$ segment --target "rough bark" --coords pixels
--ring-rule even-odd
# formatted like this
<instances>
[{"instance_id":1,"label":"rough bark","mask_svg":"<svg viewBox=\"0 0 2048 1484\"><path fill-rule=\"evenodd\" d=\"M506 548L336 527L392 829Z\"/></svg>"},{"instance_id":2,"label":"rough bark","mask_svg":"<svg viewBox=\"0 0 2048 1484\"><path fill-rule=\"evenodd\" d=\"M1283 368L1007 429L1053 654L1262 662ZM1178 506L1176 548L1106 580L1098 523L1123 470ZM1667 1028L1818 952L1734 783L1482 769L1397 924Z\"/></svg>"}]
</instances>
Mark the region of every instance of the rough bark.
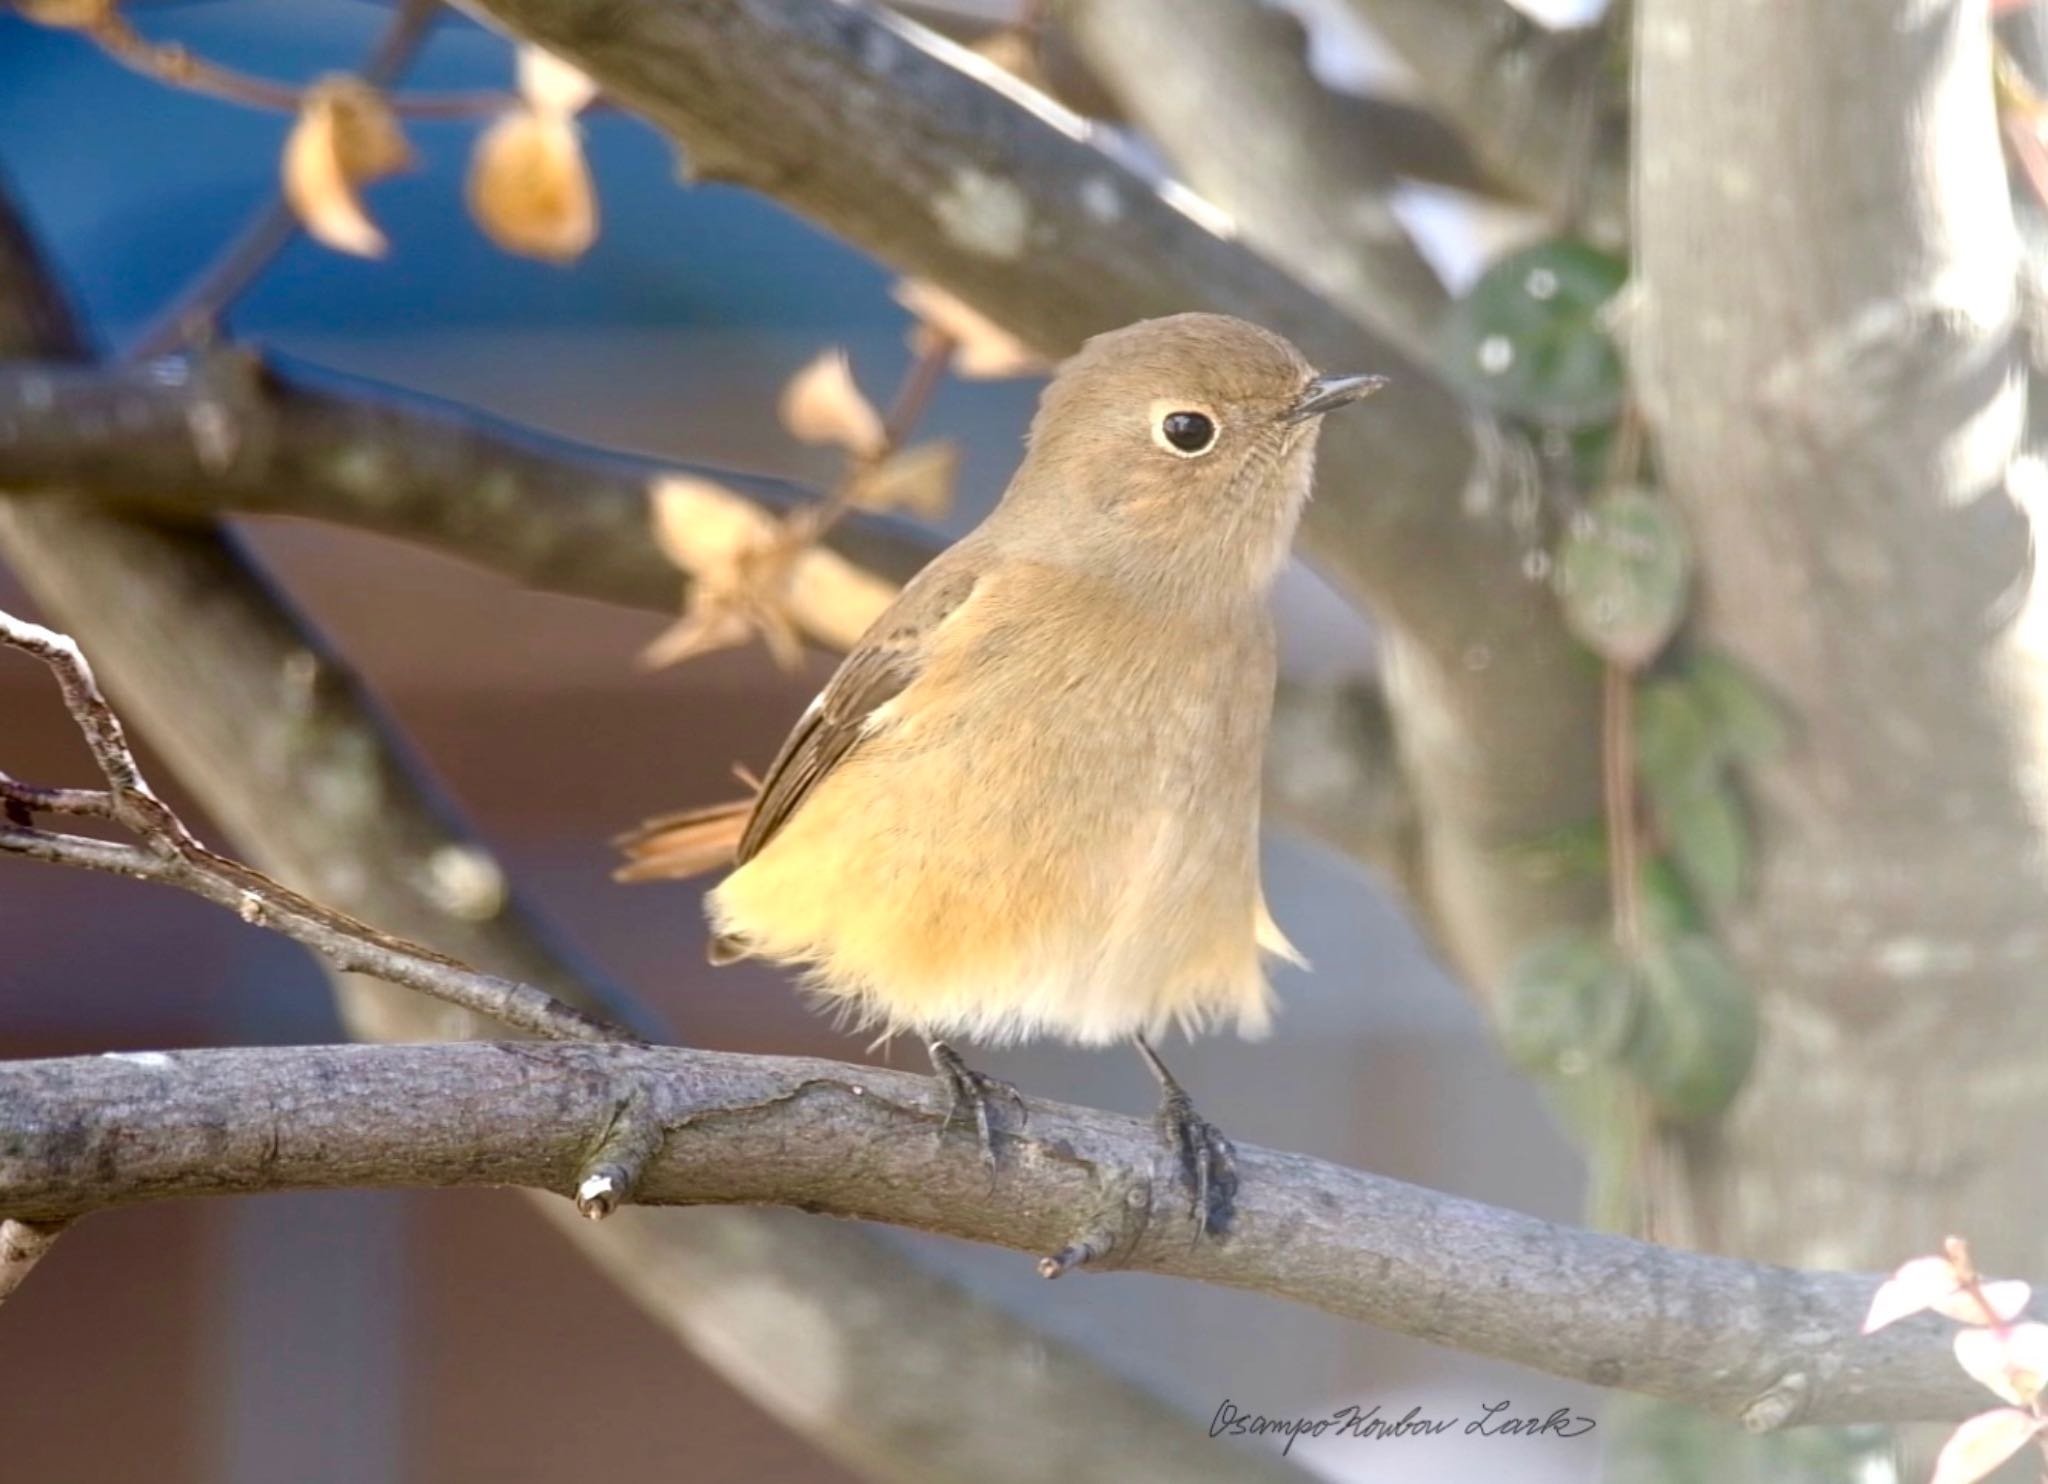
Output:
<instances>
[{"instance_id":1,"label":"rough bark","mask_svg":"<svg viewBox=\"0 0 2048 1484\"><path fill-rule=\"evenodd\" d=\"M1628 203L1626 96L1606 26L1553 31L1532 19L1510 0L1348 0L1351 6L1416 74L1433 107L1457 128L1486 168L1561 219L1575 222L1589 237L1613 247L1626 240ZM1624 9L1630 0L1612 0L1613 7Z\"/></svg>"},{"instance_id":2,"label":"rough bark","mask_svg":"<svg viewBox=\"0 0 2048 1484\"><path fill-rule=\"evenodd\" d=\"M1441 283L1393 211L1394 170L1373 135L1354 131L1342 103L1308 69L1306 32L1292 13L1251 0L1218 0L1195 6L1176 0L1065 0L1058 13L1096 72L1193 187L1230 214L1247 243L1421 359L1428 359L1431 333L1447 301ZM1161 65L1159 45L1171 37L1174 65Z\"/></svg>"},{"instance_id":3,"label":"rough bark","mask_svg":"<svg viewBox=\"0 0 2048 1484\"><path fill-rule=\"evenodd\" d=\"M303 1047L132 1054L0 1065L0 1206L39 1222L137 1201L271 1189L518 1184L571 1195L620 1110L635 1107L664 1134L636 1187L643 1202L774 1203L901 1224L1044 1254L1085 1237L1110 1265L1247 1288L1580 1380L1685 1400L1763 1429L1797 1422L1956 1418L1984 1408L1985 1392L1953 1364L1946 1324L1925 1317L1866 1338L1856 1333L1878 1277L1789 1272L1572 1229L1299 1156L1240 1147L1237 1209L1227 1236L1190 1242L1185 1192L1146 1122L1033 1100L1027 1124L1002 1133L994 1187L972 1138L941 1139L947 1104L930 1080L882 1069L661 1048L468 1044L430 1047ZM804 1337L844 1372L874 1364L830 1328ZM1036 1448L1031 1469L1043 1479L1049 1460Z\"/></svg>"},{"instance_id":4,"label":"rough bark","mask_svg":"<svg viewBox=\"0 0 2048 1484\"><path fill-rule=\"evenodd\" d=\"M1990 90L1989 20L1982 0L1891 7L1881 24L1859 7L1729 6L1718 0L1643 0L1637 22L1638 298L1632 330L1635 366L1669 486L1689 517L1702 555L1702 636L1750 665L1794 709L1796 745L1753 777L1762 855L1751 900L1723 926L1765 1009L1767 1033L1753 1082L1721 1130L1690 1149L1697 1240L1718 1250L1813 1264L1878 1263L1958 1226L1996 1262L2028 1263L2048 1252L2037 1151L2048 1086L2040 1075L2044 887L2044 680L2028 521L2007 481L2022 434L2024 400L2015 301L2016 247Z\"/></svg>"}]
</instances>

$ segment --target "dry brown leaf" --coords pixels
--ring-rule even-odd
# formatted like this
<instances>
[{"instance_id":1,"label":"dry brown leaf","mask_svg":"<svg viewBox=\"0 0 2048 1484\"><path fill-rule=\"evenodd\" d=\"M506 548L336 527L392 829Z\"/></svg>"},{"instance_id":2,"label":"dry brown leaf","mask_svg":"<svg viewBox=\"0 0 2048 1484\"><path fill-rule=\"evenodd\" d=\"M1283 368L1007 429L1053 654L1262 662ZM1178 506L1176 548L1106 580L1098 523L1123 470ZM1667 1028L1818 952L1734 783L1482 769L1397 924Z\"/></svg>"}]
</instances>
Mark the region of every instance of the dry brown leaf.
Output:
<instances>
[{"instance_id":1,"label":"dry brown leaf","mask_svg":"<svg viewBox=\"0 0 2048 1484\"><path fill-rule=\"evenodd\" d=\"M954 344L952 370L965 379L1003 379L1043 374L1050 370L1050 363L1018 339L945 290L924 280L900 279L891 292L899 304L916 316L922 326L947 336Z\"/></svg>"},{"instance_id":2,"label":"dry brown leaf","mask_svg":"<svg viewBox=\"0 0 2048 1484\"><path fill-rule=\"evenodd\" d=\"M639 662L648 669L665 668L704 654L741 645L751 637L753 630L748 620L735 609L722 603L708 604L704 599L705 589L695 589L683 615L642 650Z\"/></svg>"},{"instance_id":3,"label":"dry brown leaf","mask_svg":"<svg viewBox=\"0 0 2048 1484\"><path fill-rule=\"evenodd\" d=\"M501 117L477 140L467 186L467 202L471 213L492 240L509 252L559 263L574 261L594 242L598 224L596 195L576 126L568 115L520 110Z\"/></svg>"},{"instance_id":4,"label":"dry brown leaf","mask_svg":"<svg viewBox=\"0 0 2048 1484\"><path fill-rule=\"evenodd\" d=\"M91 29L111 17L115 9L115 0L16 0L16 10L31 22L59 29Z\"/></svg>"},{"instance_id":5,"label":"dry brown leaf","mask_svg":"<svg viewBox=\"0 0 2048 1484\"><path fill-rule=\"evenodd\" d=\"M584 108L596 96L597 84L588 75L572 64L537 46L523 45L517 51L517 87L521 96L534 112L569 117Z\"/></svg>"},{"instance_id":6,"label":"dry brown leaf","mask_svg":"<svg viewBox=\"0 0 2048 1484\"><path fill-rule=\"evenodd\" d=\"M1014 27L1008 27L990 33L970 45L969 49L1040 92L1052 93L1040 62L1038 46L1028 34Z\"/></svg>"},{"instance_id":7,"label":"dry brown leaf","mask_svg":"<svg viewBox=\"0 0 2048 1484\"><path fill-rule=\"evenodd\" d=\"M672 563L692 577L700 577L733 564L742 552L772 540L778 528L774 517L757 504L727 486L707 478L680 474L658 477L651 490L652 530L656 543Z\"/></svg>"},{"instance_id":8,"label":"dry brown leaf","mask_svg":"<svg viewBox=\"0 0 2048 1484\"><path fill-rule=\"evenodd\" d=\"M877 511L899 510L932 520L945 515L951 507L961 459L959 447L950 440L939 439L899 451L860 476L854 490L854 503L862 508Z\"/></svg>"},{"instance_id":9,"label":"dry brown leaf","mask_svg":"<svg viewBox=\"0 0 2048 1484\"><path fill-rule=\"evenodd\" d=\"M789 528L743 496L713 480L679 475L658 479L650 491L653 536L665 555L694 580L681 618L642 652L643 665L660 667L742 643L759 632L779 666L794 668L802 662L801 642L788 607L790 567L797 550Z\"/></svg>"},{"instance_id":10,"label":"dry brown leaf","mask_svg":"<svg viewBox=\"0 0 2048 1484\"><path fill-rule=\"evenodd\" d=\"M413 157L397 120L381 93L357 77L338 75L322 79L307 90L298 117L287 138L282 155L282 180L285 197L311 236L335 249L367 257L383 256L389 244L364 210L360 188L409 166Z\"/></svg>"},{"instance_id":11,"label":"dry brown leaf","mask_svg":"<svg viewBox=\"0 0 2048 1484\"><path fill-rule=\"evenodd\" d=\"M823 351L787 382L779 403L779 416L790 434L807 443L839 446L862 458L874 458L884 450L887 441L882 417L855 383L845 351L835 347Z\"/></svg>"},{"instance_id":12,"label":"dry brown leaf","mask_svg":"<svg viewBox=\"0 0 2048 1484\"><path fill-rule=\"evenodd\" d=\"M896 587L854 566L839 554L808 544L811 525L804 511L781 521L746 497L712 480L676 474L656 480L650 492L652 532L663 553L694 580L683 618L643 652L643 663L656 667L743 642L759 632L778 664L793 669L802 663L800 629L837 648L849 648L894 598Z\"/></svg>"}]
</instances>

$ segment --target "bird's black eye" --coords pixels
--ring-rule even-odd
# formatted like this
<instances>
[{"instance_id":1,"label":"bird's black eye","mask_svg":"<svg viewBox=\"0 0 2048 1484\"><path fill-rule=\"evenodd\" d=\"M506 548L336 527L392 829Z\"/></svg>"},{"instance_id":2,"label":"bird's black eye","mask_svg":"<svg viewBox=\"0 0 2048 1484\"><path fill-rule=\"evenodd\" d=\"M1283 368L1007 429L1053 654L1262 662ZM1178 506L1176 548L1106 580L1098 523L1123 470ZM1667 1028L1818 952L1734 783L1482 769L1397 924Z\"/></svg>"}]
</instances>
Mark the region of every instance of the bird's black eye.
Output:
<instances>
[{"instance_id":1,"label":"bird's black eye","mask_svg":"<svg viewBox=\"0 0 2048 1484\"><path fill-rule=\"evenodd\" d=\"M1172 451L1185 456L1192 456L1204 453L1214 444L1217 434L1216 425L1208 415L1194 411L1170 411L1158 423L1159 434Z\"/></svg>"}]
</instances>

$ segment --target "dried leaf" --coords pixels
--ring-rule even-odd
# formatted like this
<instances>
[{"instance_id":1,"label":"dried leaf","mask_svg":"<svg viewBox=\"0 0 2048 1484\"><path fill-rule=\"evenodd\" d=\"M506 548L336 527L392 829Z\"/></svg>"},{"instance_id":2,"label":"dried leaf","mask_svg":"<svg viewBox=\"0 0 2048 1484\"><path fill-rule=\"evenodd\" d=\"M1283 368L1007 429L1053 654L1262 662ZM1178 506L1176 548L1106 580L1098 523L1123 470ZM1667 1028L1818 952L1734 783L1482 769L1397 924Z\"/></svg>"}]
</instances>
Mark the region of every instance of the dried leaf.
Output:
<instances>
[{"instance_id":1,"label":"dried leaf","mask_svg":"<svg viewBox=\"0 0 2048 1484\"><path fill-rule=\"evenodd\" d=\"M1957 1361L1968 1374L2004 1399L2030 1408L2048 1383L2048 1326L2028 1321L2002 1331L1986 1328L1966 1328L1958 1332L1953 1343Z\"/></svg>"},{"instance_id":2,"label":"dried leaf","mask_svg":"<svg viewBox=\"0 0 2048 1484\"><path fill-rule=\"evenodd\" d=\"M521 45L517 52L517 87L520 94L534 112L568 118L590 103L598 91L595 81L574 65L537 46Z\"/></svg>"},{"instance_id":3,"label":"dried leaf","mask_svg":"<svg viewBox=\"0 0 2048 1484\"><path fill-rule=\"evenodd\" d=\"M648 644L641 652L640 661L647 669L664 668L704 654L741 645L752 635L751 625L735 610L721 606L708 608L693 597L683 616Z\"/></svg>"},{"instance_id":4,"label":"dried leaf","mask_svg":"<svg viewBox=\"0 0 2048 1484\"><path fill-rule=\"evenodd\" d=\"M900 279L891 292L899 303L916 317L924 329L946 335L954 344L952 370L965 379L1003 379L1043 374L1050 370L1050 363L1024 343L945 290L920 279Z\"/></svg>"},{"instance_id":5,"label":"dried leaf","mask_svg":"<svg viewBox=\"0 0 2048 1484\"><path fill-rule=\"evenodd\" d=\"M896 596L895 586L858 568L837 553L812 545L802 514L782 522L739 493L710 479L672 474L656 481L650 493L653 535L666 556L696 581L683 622L657 640L644 657L649 664L662 664L740 642L759 631L779 661L793 667L801 661L800 630L842 650L851 646Z\"/></svg>"},{"instance_id":6,"label":"dried leaf","mask_svg":"<svg viewBox=\"0 0 2048 1484\"><path fill-rule=\"evenodd\" d=\"M688 475L665 475L656 481L651 491L652 533L662 552L683 571L696 579L731 568L743 552L773 539L777 524L770 514L738 492L714 480Z\"/></svg>"},{"instance_id":7,"label":"dried leaf","mask_svg":"<svg viewBox=\"0 0 2048 1484\"><path fill-rule=\"evenodd\" d=\"M409 166L413 157L399 125L381 93L353 76L332 76L307 89L298 118L286 139L282 159L283 190L288 201L312 237L339 250L367 257L383 256L389 244L363 209L360 188Z\"/></svg>"},{"instance_id":8,"label":"dried leaf","mask_svg":"<svg viewBox=\"0 0 2048 1484\"><path fill-rule=\"evenodd\" d=\"M887 441L882 417L855 383L845 351L835 347L823 351L787 382L778 407L782 423L794 437L807 443L839 446L861 458L879 456Z\"/></svg>"},{"instance_id":9,"label":"dried leaf","mask_svg":"<svg viewBox=\"0 0 2048 1484\"><path fill-rule=\"evenodd\" d=\"M1903 1318L1923 1311L1956 1293L1961 1286L1962 1275L1947 1257L1921 1257L1904 1263L1875 1293L1861 1332L1867 1335Z\"/></svg>"},{"instance_id":10,"label":"dried leaf","mask_svg":"<svg viewBox=\"0 0 2048 1484\"><path fill-rule=\"evenodd\" d=\"M944 516L951 507L961 459L960 450L954 442L942 439L916 445L893 455L860 476L855 492L855 503L862 508L877 511L899 510L932 520Z\"/></svg>"},{"instance_id":11,"label":"dried leaf","mask_svg":"<svg viewBox=\"0 0 2048 1484\"><path fill-rule=\"evenodd\" d=\"M1048 94L1052 91L1040 63L1038 46L1028 33L1016 27L1006 27L990 33L971 44L968 49L1035 89Z\"/></svg>"},{"instance_id":12,"label":"dried leaf","mask_svg":"<svg viewBox=\"0 0 2048 1484\"><path fill-rule=\"evenodd\" d=\"M29 21L52 28L88 30L109 19L115 11L117 0L16 0L15 9Z\"/></svg>"},{"instance_id":13,"label":"dried leaf","mask_svg":"<svg viewBox=\"0 0 2048 1484\"><path fill-rule=\"evenodd\" d=\"M1974 1484L2000 1465L2040 1432L2044 1424L2025 1411L2007 1408L1987 1412L1971 1418L1959 1425L1939 1454L1930 1484Z\"/></svg>"},{"instance_id":14,"label":"dried leaf","mask_svg":"<svg viewBox=\"0 0 2048 1484\"><path fill-rule=\"evenodd\" d=\"M501 116L477 141L467 188L469 210L491 239L509 252L558 263L573 261L589 248L597 235L598 216L595 192L576 125L565 115L520 111Z\"/></svg>"}]
</instances>

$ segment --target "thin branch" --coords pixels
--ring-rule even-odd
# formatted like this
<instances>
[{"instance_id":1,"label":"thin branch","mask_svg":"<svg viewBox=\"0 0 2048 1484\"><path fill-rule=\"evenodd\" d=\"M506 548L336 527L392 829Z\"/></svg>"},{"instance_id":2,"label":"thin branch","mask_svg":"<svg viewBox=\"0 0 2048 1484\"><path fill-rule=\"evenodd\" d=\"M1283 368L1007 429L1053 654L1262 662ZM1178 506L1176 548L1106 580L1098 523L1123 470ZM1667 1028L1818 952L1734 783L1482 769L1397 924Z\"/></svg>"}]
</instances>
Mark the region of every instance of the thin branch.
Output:
<instances>
[{"instance_id":1,"label":"thin branch","mask_svg":"<svg viewBox=\"0 0 2048 1484\"><path fill-rule=\"evenodd\" d=\"M104 819L139 836L140 846L59 833L17 823L0 823L0 852L173 885L235 912L249 923L272 928L320 953L341 972L361 972L416 990L530 1033L557 1039L609 1041L631 1040L627 1034L528 985L473 971L450 957L387 934L294 892L269 877L207 848L150 789L127 743L123 725L102 695L84 655L68 637L0 611L0 644L42 659L58 680L65 702L108 786L105 791L36 788L0 774L0 796L33 813L40 810Z\"/></svg>"},{"instance_id":2,"label":"thin branch","mask_svg":"<svg viewBox=\"0 0 2048 1484\"><path fill-rule=\"evenodd\" d=\"M280 193L258 208L234 238L207 267L143 328L126 352L126 359L137 360L166 353L182 344L204 343L230 307L255 281L300 229L297 216ZM154 45L135 35L119 12L112 12L91 34L118 58L188 86L198 86L195 77L238 84L253 81L197 61L181 47ZM430 29L439 8L439 0L401 0L359 74L370 86L384 90L406 70ZM301 106L297 90L286 90L292 112Z\"/></svg>"},{"instance_id":3,"label":"thin branch","mask_svg":"<svg viewBox=\"0 0 2048 1484\"><path fill-rule=\"evenodd\" d=\"M1227 1237L1189 1244L1170 1167L1149 1124L1128 1116L1032 1100L1028 1124L1001 1133L994 1190L974 1141L939 1136L948 1103L929 1079L884 1069L666 1048L465 1044L234 1049L0 1063L0 1126L15 1131L0 1149L0 1209L47 1221L151 1199L350 1186L522 1185L570 1197L622 1102L639 1096L665 1135L638 1180L637 1200L659 1204L785 1204L1047 1254L1080 1237L1107 1238L1108 1253L1091 1265L1154 1272L1259 1292L1577 1380L1682 1400L1759 1426L1962 1417L1983 1404L1982 1392L1952 1361L1945 1325L1922 1319L1864 1338L1857 1331L1879 1277L1777 1268L1574 1229L1298 1155L1239 1145L1237 1211Z\"/></svg>"},{"instance_id":4,"label":"thin branch","mask_svg":"<svg viewBox=\"0 0 2048 1484\"><path fill-rule=\"evenodd\" d=\"M1557 31L1541 25L1509 0L1349 0L1351 7L1417 74L1436 111L1459 131L1489 172L1601 242L1620 243L1627 236L1627 74L1616 46L1616 27L1625 22L1626 0L1613 0L1607 21L1595 26Z\"/></svg>"},{"instance_id":5,"label":"thin branch","mask_svg":"<svg viewBox=\"0 0 2048 1484\"><path fill-rule=\"evenodd\" d=\"M1366 141L1373 152L1399 176L1493 198L1516 198L1516 192L1484 168L1461 137L1427 108L1396 98L1332 90L1328 96L1344 137ZM1086 118L1111 123L1129 123L1129 115L1079 53L1069 27L1053 24L1036 29L1034 53L1043 85L1057 101ZM948 39L968 45L980 44L999 31L1018 29L1019 20L993 23L985 16L949 7L906 1L895 8ZM1035 9L1052 10L1058 0L1032 0ZM1148 51L1156 51L1157 37L1148 42Z\"/></svg>"},{"instance_id":6,"label":"thin branch","mask_svg":"<svg viewBox=\"0 0 2048 1484\"><path fill-rule=\"evenodd\" d=\"M1355 120L1307 66L1307 34L1296 16L1258 0L1065 0L1059 12L1095 71L1195 188L1230 214L1249 243L1422 358L1447 300L1442 283L1392 210L1395 166L1378 151L1378 136L1351 128ZM1161 66L1156 47L1164 36L1174 37L1176 64Z\"/></svg>"},{"instance_id":7,"label":"thin branch","mask_svg":"<svg viewBox=\"0 0 2048 1484\"><path fill-rule=\"evenodd\" d=\"M138 34L119 12L112 12L84 32L104 53L123 66L168 85L247 107L296 114L304 104L305 89L237 70L199 57L181 44L152 41ZM481 90L472 92L389 94L384 101L400 116L428 119L490 118L517 105L517 98L502 91ZM430 15L439 0L434 5L400 7Z\"/></svg>"}]
</instances>

